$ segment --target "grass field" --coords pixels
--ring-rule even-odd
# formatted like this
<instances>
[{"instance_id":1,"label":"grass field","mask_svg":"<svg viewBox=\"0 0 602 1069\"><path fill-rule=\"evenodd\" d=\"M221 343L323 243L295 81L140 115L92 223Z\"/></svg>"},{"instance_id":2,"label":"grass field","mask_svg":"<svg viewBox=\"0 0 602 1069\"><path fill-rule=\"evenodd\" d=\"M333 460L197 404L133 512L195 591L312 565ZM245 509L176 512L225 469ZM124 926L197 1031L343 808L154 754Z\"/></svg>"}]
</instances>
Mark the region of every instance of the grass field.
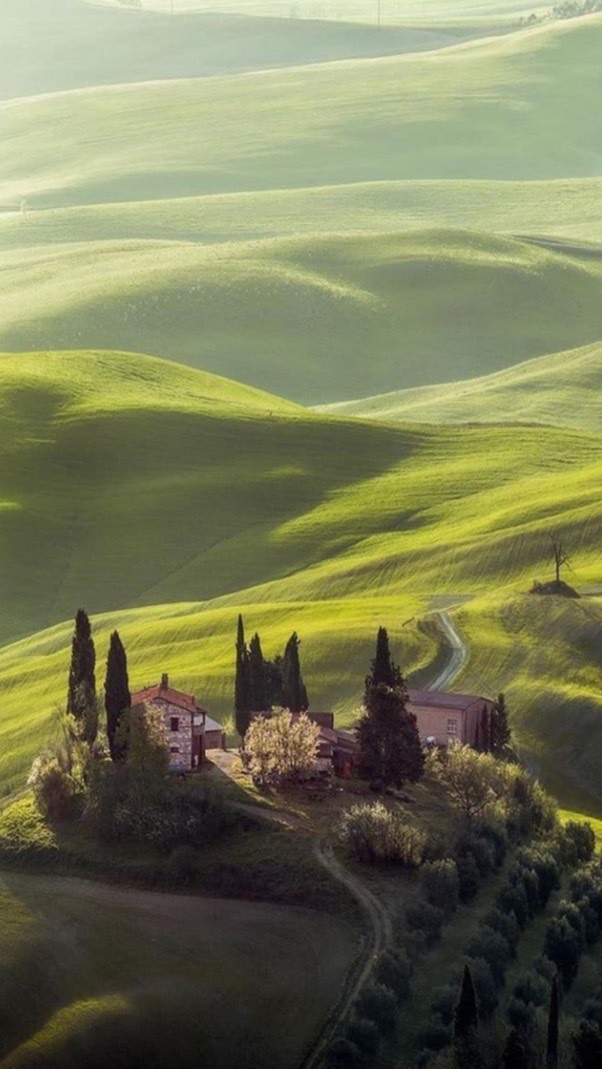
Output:
<instances>
[{"instance_id":1,"label":"grass field","mask_svg":"<svg viewBox=\"0 0 602 1069\"><path fill-rule=\"evenodd\" d=\"M336 707L342 721L352 721L378 623L389 625L405 671L423 666L435 655L434 646L416 627L433 596L524 590L548 568L548 531L559 515L570 536L581 586L602 581L597 547L602 517L597 489L602 465L601 437L554 428L409 428L333 419L193 371L149 358L87 353L4 357L0 363L3 391L2 447L6 462L0 536L4 554L6 603L16 608L3 621L4 641L71 617L80 603L96 615L100 673L109 631L118 625L131 656L132 681L141 686L167 669L182 687L196 691L222 716L231 711L233 640L237 612L243 609L249 629L260 629L267 650L276 653L294 628L303 636L303 661L314 707ZM63 701L71 623L66 623L0 650L0 685L5 696L0 769L4 790L19 785L42 739L51 731L53 709ZM478 689L491 689L498 681L487 671Z\"/></svg>"},{"instance_id":2,"label":"grass field","mask_svg":"<svg viewBox=\"0 0 602 1069\"><path fill-rule=\"evenodd\" d=\"M499 369L527 358L599 340L602 291L602 252L550 249L525 241L471 232L431 230L405 234L329 236L205 246L196 242L104 242L6 250L0 275L0 346L6 350L84 348L135 350L141 347L306 403L323 403L380 392L384 383L399 387L452 380Z\"/></svg>"},{"instance_id":3,"label":"grass field","mask_svg":"<svg viewBox=\"0 0 602 1069\"><path fill-rule=\"evenodd\" d=\"M354 951L353 929L329 915L278 906L129 891L73 879L5 874L0 879L1 924L0 933L4 976L11 985L11 1000L19 999L21 1011L16 1018L8 1001L3 1005L2 1069L121 1065L133 1056L167 1069L177 1046L179 1065L228 1069L234 1064L250 1069L260 1063L273 1069L284 1069L299 1060L338 991ZM271 1028L272 1014L276 1014L282 1027ZM249 1020L266 1025L249 1029Z\"/></svg>"},{"instance_id":4,"label":"grass field","mask_svg":"<svg viewBox=\"0 0 602 1069\"><path fill-rule=\"evenodd\" d=\"M600 343L580 349L531 360L508 370L454 384L453 392L448 385L403 390L357 401L320 407L322 411L342 416L349 415L380 420L439 424L444 423L539 423L602 432L602 413L598 402L602 385L602 347Z\"/></svg>"}]
</instances>

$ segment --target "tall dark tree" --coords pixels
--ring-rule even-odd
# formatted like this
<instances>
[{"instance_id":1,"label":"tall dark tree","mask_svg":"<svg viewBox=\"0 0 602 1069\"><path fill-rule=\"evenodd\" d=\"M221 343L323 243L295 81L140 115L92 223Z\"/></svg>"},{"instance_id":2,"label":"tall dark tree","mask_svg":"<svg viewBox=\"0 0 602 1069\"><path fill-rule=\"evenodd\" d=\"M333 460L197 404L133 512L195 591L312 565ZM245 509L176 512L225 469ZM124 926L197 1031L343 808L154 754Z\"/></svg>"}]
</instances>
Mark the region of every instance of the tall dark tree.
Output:
<instances>
[{"instance_id":1,"label":"tall dark tree","mask_svg":"<svg viewBox=\"0 0 602 1069\"><path fill-rule=\"evenodd\" d=\"M255 633L249 645L249 669L253 711L260 712L268 710L271 706L269 702L267 666L263 656L259 634Z\"/></svg>"},{"instance_id":2,"label":"tall dark tree","mask_svg":"<svg viewBox=\"0 0 602 1069\"><path fill-rule=\"evenodd\" d=\"M94 642L92 638L90 621L85 610L80 608L76 614L71 656L68 684L67 711L78 720L83 720L87 712L96 704L95 653Z\"/></svg>"},{"instance_id":3,"label":"tall dark tree","mask_svg":"<svg viewBox=\"0 0 602 1069\"><path fill-rule=\"evenodd\" d=\"M272 660L265 660L265 667L266 689L267 695L267 708L279 707L283 706L283 656L279 654Z\"/></svg>"},{"instance_id":4,"label":"tall dark tree","mask_svg":"<svg viewBox=\"0 0 602 1069\"><path fill-rule=\"evenodd\" d=\"M371 662L371 670L365 681L365 698L367 698L370 689L381 684L391 688L402 686L402 677L399 667L394 664L391 655L388 633L385 627L379 627L377 635L375 656Z\"/></svg>"},{"instance_id":5,"label":"tall dark tree","mask_svg":"<svg viewBox=\"0 0 602 1069\"><path fill-rule=\"evenodd\" d=\"M239 735L243 740L249 726L253 703L251 684L249 653L245 640L243 616L239 614L236 647L235 684L235 715L236 727Z\"/></svg>"},{"instance_id":6,"label":"tall dark tree","mask_svg":"<svg viewBox=\"0 0 602 1069\"><path fill-rule=\"evenodd\" d=\"M365 712L358 725L357 736L359 745L361 774L364 778L400 788L407 781L415 782L422 776L424 768L424 756L416 723L416 717L406 709L407 695L403 687L392 688L381 683L371 688L367 694Z\"/></svg>"},{"instance_id":7,"label":"tall dark tree","mask_svg":"<svg viewBox=\"0 0 602 1069\"><path fill-rule=\"evenodd\" d=\"M516 1029L512 1029L508 1035L504 1047L502 1058L502 1069L532 1069L533 1061L526 1048L523 1040L520 1034Z\"/></svg>"},{"instance_id":8,"label":"tall dark tree","mask_svg":"<svg viewBox=\"0 0 602 1069\"><path fill-rule=\"evenodd\" d=\"M478 1014L476 994L469 966L465 963L459 999L454 1012L453 1031L454 1058L457 1069L480 1069L482 1062L480 1054L477 1031L478 1027Z\"/></svg>"},{"instance_id":9,"label":"tall dark tree","mask_svg":"<svg viewBox=\"0 0 602 1069\"><path fill-rule=\"evenodd\" d=\"M577 1031L573 1033L572 1039L575 1057L575 1069L599 1069L602 1064L602 1031L598 1023L592 1020L582 1019Z\"/></svg>"},{"instance_id":10,"label":"tall dark tree","mask_svg":"<svg viewBox=\"0 0 602 1069\"><path fill-rule=\"evenodd\" d=\"M296 632L293 632L285 648L283 663L283 676L282 703L283 707L295 713L307 710L309 706L307 691L302 678L299 654L300 641Z\"/></svg>"},{"instance_id":11,"label":"tall dark tree","mask_svg":"<svg viewBox=\"0 0 602 1069\"><path fill-rule=\"evenodd\" d=\"M121 714L131 706L131 696L129 684L126 652L117 630L111 634L106 668L105 689L105 706L107 717L107 733L111 757L114 761L124 757L123 747L117 743L116 736L119 726Z\"/></svg>"},{"instance_id":12,"label":"tall dark tree","mask_svg":"<svg viewBox=\"0 0 602 1069\"><path fill-rule=\"evenodd\" d=\"M491 721L491 743L490 747L491 751L494 755L499 757L504 755L508 750L511 743L511 731L509 723L508 711L504 694L500 693L494 705Z\"/></svg>"},{"instance_id":13,"label":"tall dark tree","mask_svg":"<svg viewBox=\"0 0 602 1069\"><path fill-rule=\"evenodd\" d=\"M548 1020L546 1054L546 1065L547 1069L557 1069L558 1063L559 1031L559 988L557 975L555 976L552 983Z\"/></svg>"},{"instance_id":14,"label":"tall dark tree","mask_svg":"<svg viewBox=\"0 0 602 1069\"><path fill-rule=\"evenodd\" d=\"M491 720L488 707L484 705L479 716L477 723L477 743L476 748L479 752L486 753L490 752L491 748Z\"/></svg>"}]
</instances>

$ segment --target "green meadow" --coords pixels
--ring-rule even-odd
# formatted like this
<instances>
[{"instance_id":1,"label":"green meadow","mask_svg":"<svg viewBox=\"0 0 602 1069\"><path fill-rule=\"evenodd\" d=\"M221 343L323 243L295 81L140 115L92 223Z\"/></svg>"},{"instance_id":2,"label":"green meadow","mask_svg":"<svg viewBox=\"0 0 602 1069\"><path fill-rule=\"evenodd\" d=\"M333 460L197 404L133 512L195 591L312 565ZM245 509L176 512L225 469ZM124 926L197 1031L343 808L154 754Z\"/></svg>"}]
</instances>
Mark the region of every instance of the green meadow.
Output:
<instances>
[{"instance_id":1,"label":"green meadow","mask_svg":"<svg viewBox=\"0 0 602 1069\"><path fill-rule=\"evenodd\" d=\"M105 353L7 355L0 360L2 443L6 471L0 520L8 603L19 609L4 616L0 684L8 699L2 723L1 774L6 790L19 786L63 699L72 614L80 603L96 616L100 674L109 632L118 626L130 653L132 681L141 686L166 671L227 719L231 711L233 642L237 612L244 611L249 629L260 629L267 650L278 651L294 628L302 635L304 668L314 707L336 707L342 723L353 722L376 626L383 621L390 625L405 671L423 669L436 656L436 645L417 626L435 597L525 591L550 568L548 537L560 514L579 565L579 585L590 586L602 580L597 549L602 519L598 490L602 464L602 440L596 435L570 429L514 426L451 428L396 426L321 415L242 386L157 359ZM497 685L490 673L483 673L478 690Z\"/></svg>"},{"instance_id":2,"label":"green meadow","mask_svg":"<svg viewBox=\"0 0 602 1069\"><path fill-rule=\"evenodd\" d=\"M539 423L602 432L602 416L599 400L602 383L602 346L598 343L583 348L530 360L505 371L455 383L453 391L446 385L408 389L350 402L321 406L319 410L342 416L349 415L393 422L440 423Z\"/></svg>"},{"instance_id":3,"label":"green meadow","mask_svg":"<svg viewBox=\"0 0 602 1069\"><path fill-rule=\"evenodd\" d=\"M258 242L203 245L193 241L108 241L5 250L0 281L2 304L0 344L5 350L102 348L136 351L143 343L150 352L201 367L305 403L339 401L382 392L383 385L411 386L452 380L499 369L527 358L599 340L602 291L602 256L594 249L556 249L528 241L467 231L427 230L403 234L310 236Z\"/></svg>"}]
</instances>

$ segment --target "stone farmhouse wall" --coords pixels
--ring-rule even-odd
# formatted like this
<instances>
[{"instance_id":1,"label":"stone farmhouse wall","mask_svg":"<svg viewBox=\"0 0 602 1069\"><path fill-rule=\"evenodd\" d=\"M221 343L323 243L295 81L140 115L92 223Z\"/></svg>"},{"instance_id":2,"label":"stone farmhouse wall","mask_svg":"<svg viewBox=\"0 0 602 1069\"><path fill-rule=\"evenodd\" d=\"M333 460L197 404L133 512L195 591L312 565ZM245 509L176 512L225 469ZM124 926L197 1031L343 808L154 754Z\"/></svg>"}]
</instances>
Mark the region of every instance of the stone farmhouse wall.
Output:
<instances>
[{"instance_id":1,"label":"stone farmhouse wall","mask_svg":"<svg viewBox=\"0 0 602 1069\"><path fill-rule=\"evenodd\" d=\"M160 698L155 701L162 711L165 739L169 754L170 768L175 771L190 771L193 767L193 716L185 710ZM177 720L177 730L172 730L172 723L174 727Z\"/></svg>"}]
</instances>

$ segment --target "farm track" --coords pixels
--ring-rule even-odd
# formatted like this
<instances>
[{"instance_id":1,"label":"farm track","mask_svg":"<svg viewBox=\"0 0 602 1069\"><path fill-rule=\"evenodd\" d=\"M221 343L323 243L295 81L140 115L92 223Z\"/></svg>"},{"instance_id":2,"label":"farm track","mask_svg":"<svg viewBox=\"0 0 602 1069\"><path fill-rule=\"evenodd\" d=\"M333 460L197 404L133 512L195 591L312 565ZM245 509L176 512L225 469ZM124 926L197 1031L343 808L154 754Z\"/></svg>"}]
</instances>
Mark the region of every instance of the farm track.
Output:
<instances>
[{"instance_id":1,"label":"farm track","mask_svg":"<svg viewBox=\"0 0 602 1069\"><path fill-rule=\"evenodd\" d=\"M436 616L449 647L450 655L447 663L428 687L429 690L441 690L452 684L455 679L468 663L470 656L470 650L457 630L451 618L447 612L437 612Z\"/></svg>"}]
</instances>

